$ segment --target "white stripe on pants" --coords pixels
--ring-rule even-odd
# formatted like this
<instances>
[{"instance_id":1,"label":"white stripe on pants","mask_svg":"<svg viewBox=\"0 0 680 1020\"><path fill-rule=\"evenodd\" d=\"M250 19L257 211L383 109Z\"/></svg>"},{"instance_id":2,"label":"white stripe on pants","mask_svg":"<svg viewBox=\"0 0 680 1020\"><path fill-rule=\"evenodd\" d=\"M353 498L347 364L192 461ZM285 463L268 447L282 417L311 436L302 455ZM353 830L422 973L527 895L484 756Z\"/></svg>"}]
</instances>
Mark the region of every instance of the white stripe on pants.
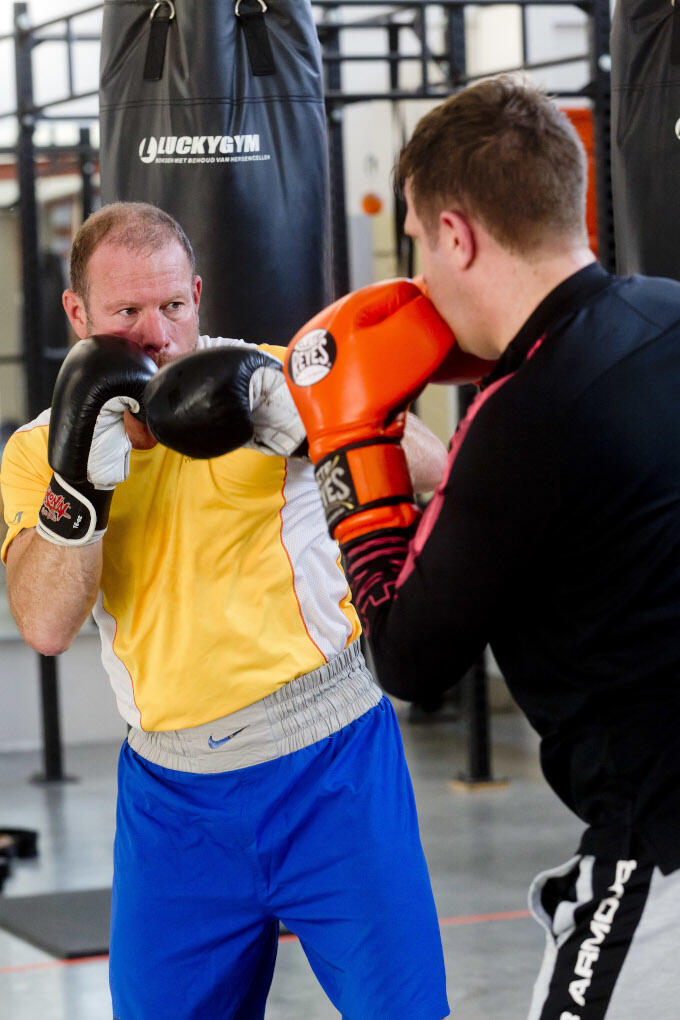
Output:
<instances>
[{"instance_id":1,"label":"white stripe on pants","mask_svg":"<svg viewBox=\"0 0 680 1020\"><path fill-rule=\"evenodd\" d=\"M680 1015L680 870L666 876L646 861L603 861L580 855L536 877L529 892L529 908L546 932L546 949L535 985L528 1020L676 1020Z\"/></svg>"}]
</instances>

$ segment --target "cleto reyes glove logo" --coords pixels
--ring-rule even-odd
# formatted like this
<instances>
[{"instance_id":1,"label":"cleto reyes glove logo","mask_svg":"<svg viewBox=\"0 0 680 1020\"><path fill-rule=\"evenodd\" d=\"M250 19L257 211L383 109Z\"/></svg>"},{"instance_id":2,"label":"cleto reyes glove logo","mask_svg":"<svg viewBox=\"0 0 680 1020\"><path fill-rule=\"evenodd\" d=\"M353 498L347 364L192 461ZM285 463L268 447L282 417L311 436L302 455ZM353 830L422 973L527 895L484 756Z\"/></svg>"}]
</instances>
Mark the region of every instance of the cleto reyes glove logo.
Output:
<instances>
[{"instance_id":1,"label":"cleto reyes glove logo","mask_svg":"<svg viewBox=\"0 0 680 1020\"><path fill-rule=\"evenodd\" d=\"M40 512L42 516L52 521L57 522L64 518L70 520L71 518L68 512L72 504L65 500L63 496L54 492L50 486L47 490L42 507Z\"/></svg>"},{"instance_id":2,"label":"cleto reyes glove logo","mask_svg":"<svg viewBox=\"0 0 680 1020\"><path fill-rule=\"evenodd\" d=\"M301 386L310 386L325 378L331 370L335 362L336 356L336 344L332 335L325 329L317 328L302 336L296 343L291 353L289 365L290 377L295 384Z\"/></svg>"},{"instance_id":3,"label":"cleto reyes glove logo","mask_svg":"<svg viewBox=\"0 0 680 1020\"><path fill-rule=\"evenodd\" d=\"M357 498L346 457L341 453L336 453L319 464L315 471L315 475L322 503L329 526L333 526L335 522L343 517L348 513L356 509L357 503Z\"/></svg>"}]
</instances>

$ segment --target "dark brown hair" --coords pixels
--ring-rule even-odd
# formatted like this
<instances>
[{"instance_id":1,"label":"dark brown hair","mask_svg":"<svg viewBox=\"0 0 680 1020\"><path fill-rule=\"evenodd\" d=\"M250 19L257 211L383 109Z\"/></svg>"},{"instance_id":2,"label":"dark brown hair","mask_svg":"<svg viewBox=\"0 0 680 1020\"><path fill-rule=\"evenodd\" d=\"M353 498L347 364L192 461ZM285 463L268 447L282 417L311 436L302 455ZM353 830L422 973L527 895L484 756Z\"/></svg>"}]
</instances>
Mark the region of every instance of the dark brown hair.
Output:
<instances>
[{"instance_id":1,"label":"dark brown hair","mask_svg":"<svg viewBox=\"0 0 680 1020\"><path fill-rule=\"evenodd\" d=\"M79 229L73 241L70 259L71 289L87 303L88 289L87 272L89 261L98 245L105 239L132 251L157 251L173 239L179 242L187 255L192 278L195 274L195 257L191 244L184 231L174 218L161 209L148 203L138 202L117 202L106 205L88 217Z\"/></svg>"},{"instance_id":2,"label":"dark brown hair","mask_svg":"<svg viewBox=\"0 0 680 1020\"><path fill-rule=\"evenodd\" d=\"M454 95L424 116L400 154L395 171L395 186L402 191L407 180L416 213L431 237L437 235L439 214L443 209L453 209L478 220L499 243L522 254L564 238L587 244L585 209L587 166L584 148L567 115L541 90L511 75L500 75L479 82Z\"/></svg>"}]
</instances>

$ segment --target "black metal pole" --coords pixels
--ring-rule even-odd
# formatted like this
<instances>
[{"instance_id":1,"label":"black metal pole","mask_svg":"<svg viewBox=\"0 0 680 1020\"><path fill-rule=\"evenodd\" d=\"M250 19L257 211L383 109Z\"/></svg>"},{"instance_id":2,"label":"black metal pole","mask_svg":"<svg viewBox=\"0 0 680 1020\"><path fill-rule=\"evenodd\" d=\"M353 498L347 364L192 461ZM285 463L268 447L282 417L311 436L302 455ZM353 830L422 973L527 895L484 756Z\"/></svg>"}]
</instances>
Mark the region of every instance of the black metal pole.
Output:
<instances>
[{"instance_id":1,"label":"black metal pole","mask_svg":"<svg viewBox=\"0 0 680 1020\"><path fill-rule=\"evenodd\" d=\"M465 14L462 5L446 8L446 23L445 30L448 59L448 78L451 88L459 87L464 80L467 72L465 30Z\"/></svg>"},{"instance_id":2,"label":"black metal pole","mask_svg":"<svg viewBox=\"0 0 680 1020\"><path fill-rule=\"evenodd\" d=\"M28 5L23 1L14 4L15 73L18 123L17 155L19 184L23 306L22 311L22 349L25 368L27 405L30 419L36 417L49 402L51 395L46 393L46 366L42 349L42 299L39 260L38 221L36 198L34 131L35 127L32 66L32 37L27 25ZM41 694L44 772L34 779L48 781L63 780L62 756L58 698L57 664L55 657L39 655L39 670Z\"/></svg>"},{"instance_id":3,"label":"black metal pole","mask_svg":"<svg viewBox=\"0 0 680 1020\"><path fill-rule=\"evenodd\" d=\"M333 271L333 300L350 291L350 278L346 208L343 127L344 113L342 103L327 103L327 109L331 210L332 261ZM327 53L338 55L340 51L339 30L330 22L324 21L318 28L320 39ZM325 90L338 93L341 88L341 61L325 62ZM331 17L335 16L332 8Z\"/></svg>"},{"instance_id":4,"label":"black metal pole","mask_svg":"<svg viewBox=\"0 0 680 1020\"><path fill-rule=\"evenodd\" d=\"M34 140L35 125L31 55L32 43L30 32L26 29L27 3L19 2L14 4L15 50L15 70L18 124L17 155L20 204L20 225L23 293L22 323L23 327L22 350L25 361L28 411L31 418L37 415L44 407L44 366L41 354L41 301Z\"/></svg>"},{"instance_id":5,"label":"black metal pole","mask_svg":"<svg viewBox=\"0 0 680 1020\"><path fill-rule=\"evenodd\" d=\"M590 90L593 103L593 120L595 160L595 180L599 260L608 271L615 272L615 247L613 201L611 178L611 111L610 107L611 91L611 62L609 41L611 24L609 0L593 0L590 24L591 83Z\"/></svg>"},{"instance_id":6,"label":"black metal pole","mask_svg":"<svg viewBox=\"0 0 680 1020\"><path fill-rule=\"evenodd\" d=\"M32 779L37 782L64 780L62 746L60 728L57 661L55 657L39 655L43 746L43 772L35 775Z\"/></svg>"},{"instance_id":7,"label":"black metal pole","mask_svg":"<svg viewBox=\"0 0 680 1020\"><path fill-rule=\"evenodd\" d=\"M462 783L492 782L488 693L488 681L485 658L482 654L463 680L463 706L468 720L468 772L458 777ZM453 88L465 77L467 69L466 56L464 11L461 6L447 10L447 40L449 55L449 81ZM458 401L460 418L464 416L476 393L475 386L459 386L458 391Z\"/></svg>"},{"instance_id":8,"label":"black metal pole","mask_svg":"<svg viewBox=\"0 0 680 1020\"><path fill-rule=\"evenodd\" d=\"M79 164L81 176L81 198L82 218L83 222L87 219L93 210L94 191L93 187L94 161L89 127L81 127L79 131Z\"/></svg>"},{"instance_id":9,"label":"black metal pole","mask_svg":"<svg viewBox=\"0 0 680 1020\"><path fill-rule=\"evenodd\" d=\"M394 221L395 241L397 276L414 277L414 246L412 238L404 234L404 225L407 212L405 198L397 192L394 197ZM388 26L388 44L390 56L395 56L399 53L402 24L393 23ZM393 124L399 134L399 143L400 149L406 142L405 130L400 113L400 108L398 100L393 100L391 105ZM389 70L390 92L399 92L399 65L396 60L389 63Z\"/></svg>"},{"instance_id":10,"label":"black metal pole","mask_svg":"<svg viewBox=\"0 0 680 1020\"><path fill-rule=\"evenodd\" d=\"M468 749L467 772L459 774L459 781L474 783L492 781L488 694L488 679L483 655L477 661L463 679L463 702L468 721Z\"/></svg>"},{"instance_id":11,"label":"black metal pole","mask_svg":"<svg viewBox=\"0 0 680 1020\"><path fill-rule=\"evenodd\" d=\"M460 782L472 784L492 781L490 746L490 732L488 694L488 679L485 658L483 654L474 664L463 679L463 702L468 724L468 771L458 777ZM458 391L459 412L462 419L476 393L475 386L459 386Z\"/></svg>"}]
</instances>

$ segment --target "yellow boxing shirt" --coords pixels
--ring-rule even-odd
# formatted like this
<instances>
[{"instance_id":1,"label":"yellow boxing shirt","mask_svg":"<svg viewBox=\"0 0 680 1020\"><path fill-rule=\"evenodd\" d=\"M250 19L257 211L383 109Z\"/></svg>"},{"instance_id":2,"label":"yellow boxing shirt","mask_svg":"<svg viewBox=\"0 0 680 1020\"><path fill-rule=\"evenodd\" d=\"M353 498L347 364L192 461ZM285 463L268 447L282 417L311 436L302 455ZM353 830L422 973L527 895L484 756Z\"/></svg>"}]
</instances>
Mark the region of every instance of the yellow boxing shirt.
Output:
<instances>
[{"instance_id":1,"label":"yellow boxing shirt","mask_svg":"<svg viewBox=\"0 0 680 1020\"><path fill-rule=\"evenodd\" d=\"M286 459L243 449L209 460L193 460L159 445L148 451L131 451L129 478L115 488L103 550L102 585L93 613L101 634L103 663L111 682L121 716L131 725L146 730L178 729L206 723L261 699L295 677L319 667L359 636L360 626L341 567L337 544L329 537L310 462L306 459ZM10 437L2 461L1 482L8 533L2 548L3 563L10 543L22 529L34 527L52 473L47 461L48 411ZM201 337L199 347L242 343ZM263 346L264 350L279 357L282 349Z\"/></svg>"}]
</instances>

